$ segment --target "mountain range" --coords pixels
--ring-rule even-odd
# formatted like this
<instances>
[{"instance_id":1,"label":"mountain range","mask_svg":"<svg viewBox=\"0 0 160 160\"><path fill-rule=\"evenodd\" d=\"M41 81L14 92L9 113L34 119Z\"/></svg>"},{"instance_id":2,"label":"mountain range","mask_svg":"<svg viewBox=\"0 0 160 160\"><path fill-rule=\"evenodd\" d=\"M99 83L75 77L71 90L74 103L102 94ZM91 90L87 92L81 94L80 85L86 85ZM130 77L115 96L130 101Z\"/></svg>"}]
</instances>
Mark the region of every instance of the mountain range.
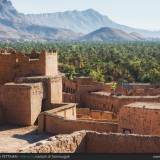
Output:
<instances>
[{"instance_id":1,"label":"mountain range","mask_svg":"<svg viewBox=\"0 0 160 160\"><path fill-rule=\"evenodd\" d=\"M35 40L66 41L70 40L79 41L126 41L145 40L149 38L160 38L160 31L155 32L139 29L134 28L119 24L113 21L108 17L92 9L90 9L83 11L76 11L78 10L70 11L53 13L45 14L24 14L17 11L9 0L0 0L0 40Z\"/></svg>"}]
</instances>

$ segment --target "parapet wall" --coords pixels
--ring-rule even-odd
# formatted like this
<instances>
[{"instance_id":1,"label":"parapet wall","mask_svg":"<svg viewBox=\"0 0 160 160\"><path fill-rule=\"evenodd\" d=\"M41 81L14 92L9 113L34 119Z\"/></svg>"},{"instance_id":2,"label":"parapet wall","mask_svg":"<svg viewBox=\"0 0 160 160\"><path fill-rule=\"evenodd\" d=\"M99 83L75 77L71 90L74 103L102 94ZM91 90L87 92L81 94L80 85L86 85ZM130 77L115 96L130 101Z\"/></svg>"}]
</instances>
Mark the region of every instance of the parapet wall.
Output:
<instances>
[{"instance_id":1,"label":"parapet wall","mask_svg":"<svg viewBox=\"0 0 160 160\"><path fill-rule=\"evenodd\" d=\"M47 140L38 142L38 143L32 145L20 150L21 153L72 153L76 152L81 153L113 153L111 154L120 153L133 153L131 154L140 153L159 153L160 151L160 137L152 136L130 135L107 133L101 133L90 131L79 131L73 133L69 135L63 135L52 137Z\"/></svg>"},{"instance_id":2,"label":"parapet wall","mask_svg":"<svg viewBox=\"0 0 160 160\"><path fill-rule=\"evenodd\" d=\"M134 102L156 102L156 103L160 102L160 95L154 96L112 96L106 95L108 96L96 94L90 93L86 93L85 95L84 93L81 99L82 103L82 106L92 109L97 110L101 110L105 111L105 110L117 113L123 106Z\"/></svg>"},{"instance_id":3,"label":"parapet wall","mask_svg":"<svg viewBox=\"0 0 160 160\"><path fill-rule=\"evenodd\" d=\"M107 122L101 122L85 120L79 120L73 119L75 120L69 119L70 116L71 118L70 112L67 110L70 109L64 106L64 108L62 108L66 111L64 112L68 112L68 116L62 112L61 111L61 107L56 109L57 111L56 115L52 110L45 112L41 113L38 119L38 124L39 132L43 132L44 131L49 133L60 134L73 133L71 132L82 130L90 130L104 132L117 132L118 126L118 124L117 123ZM64 115L67 117L65 119Z\"/></svg>"},{"instance_id":4,"label":"parapet wall","mask_svg":"<svg viewBox=\"0 0 160 160\"><path fill-rule=\"evenodd\" d=\"M112 91L111 89L112 83L106 83L108 84L92 81L94 80L90 78L80 77L72 81L67 79L68 78L63 78L63 101L66 102L74 102L79 103L80 106L91 107L94 109L109 110L111 111L113 107L112 106L112 102L115 99L111 99L108 95L108 98L106 97L95 95L90 94L91 92L95 92L100 91L111 93ZM135 102L135 99L137 99L137 101L141 101L138 99L143 99L145 103L146 102L149 101L153 102L154 101L146 97L149 96L155 96L160 95L160 86L156 86L151 84L145 83L128 83L130 84L122 85L117 87L116 92L119 95L123 95L127 97L133 97L138 96L141 98L135 98L126 100L127 101ZM117 108L116 107L115 112L117 112ZM140 96L144 96L143 98ZM128 103L124 103L124 105L126 104ZM123 101L123 100L124 99L120 100Z\"/></svg>"},{"instance_id":5,"label":"parapet wall","mask_svg":"<svg viewBox=\"0 0 160 160\"><path fill-rule=\"evenodd\" d=\"M4 84L5 83L15 81L13 80L17 77L30 76L53 76L58 75L57 53L50 53L42 52L37 59L31 59L27 56L19 53L15 54L7 53L9 54L0 54L0 84Z\"/></svg>"},{"instance_id":6,"label":"parapet wall","mask_svg":"<svg viewBox=\"0 0 160 160\"><path fill-rule=\"evenodd\" d=\"M67 119L74 119L75 121L76 117L76 104L74 104L70 103L70 104L65 103L63 104L51 104L47 106L46 106L45 110L48 110L46 111L41 113L38 118L38 128L39 132L40 132L46 131L47 133L46 127L47 123L46 119L47 121L47 117L49 117L49 115L52 115L54 117L58 116L63 117ZM51 122L50 121L48 125L50 125L53 123Z\"/></svg>"},{"instance_id":7,"label":"parapet wall","mask_svg":"<svg viewBox=\"0 0 160 160\"><path fill-rule=\"evenodd\" d=\"M96 110L92 110L88 108L77 108L77 117L80 119L90 119L98 121L107 121L114 122L118 122L118 119L116 115L112 112L106 111Z\"/></svg>"},{"instance_id":8,"label":"parapet wall","mask_svg":"<svg viewBox=\"0 0 160 160\"><path fill-rule=\"evenodd\" d=\"M111 108L112 107L113 107L115 112L119 112L120 109L125 105L126 105L136 102L152 102L159 103L160 101L160 95L156 95L158 96L116 96L112 98Z\"/></svg>"}]
</instances>

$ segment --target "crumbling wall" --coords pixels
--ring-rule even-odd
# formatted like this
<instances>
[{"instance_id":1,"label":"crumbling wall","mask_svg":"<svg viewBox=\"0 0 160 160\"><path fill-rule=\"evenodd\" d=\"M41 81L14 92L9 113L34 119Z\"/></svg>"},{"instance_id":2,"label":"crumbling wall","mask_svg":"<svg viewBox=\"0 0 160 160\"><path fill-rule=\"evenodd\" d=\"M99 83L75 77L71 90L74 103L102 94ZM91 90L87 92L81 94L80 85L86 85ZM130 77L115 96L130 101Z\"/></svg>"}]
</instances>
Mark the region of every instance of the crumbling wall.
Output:
<instances>
[{"instance_id":1,"label":"crumbling wall","mask_svg":"<svg viewBox=\"0 0 160 160\"><path fill-rule=\"evenodd\" d=\"M84 131L78 131L80 132L76 132L69 135L60 135L52 137L51 136L48 140L44 140L31 145L32 146L27 146L26 148L20 149L20 152L23 153L73 153L77 152L80 153L84 153L85 151L86 139L85 141L86 132Z\"/></svg>"},{"instance_id":2,"label":"crumbling wall","mask_svg":"<svg viewBox=\"0 0 160 160\"><path fill-rule=\"evenodd\" d=\"M160 151L160 137L152 136L131 135L127 135L115 133L116 134L110 133L102 133L90 131L80 131L67 135L60 135L53 137L49 138L48 140L44 140L36 143L20 150L21 153L76 153L74 152L83 153L104 153L108 154L110 153L114 154L119 153L128 153L132 154L139 153L153 153L159 153Z\"/></svg>"}]
</instances>

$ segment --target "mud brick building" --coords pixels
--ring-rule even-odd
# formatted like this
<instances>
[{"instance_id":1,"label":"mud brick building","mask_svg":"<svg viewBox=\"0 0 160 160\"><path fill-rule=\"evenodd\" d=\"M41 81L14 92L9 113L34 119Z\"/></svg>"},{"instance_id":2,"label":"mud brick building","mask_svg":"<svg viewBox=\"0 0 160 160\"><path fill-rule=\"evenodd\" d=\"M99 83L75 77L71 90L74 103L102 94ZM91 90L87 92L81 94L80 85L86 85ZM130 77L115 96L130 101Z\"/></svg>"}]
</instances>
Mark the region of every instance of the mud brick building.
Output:
<instances>
[{"instance_id":1,"label":"mud brick building","mask_svg":"<svg viewBox=\"0 0 160 160\"><path fill-rule=\"evenodd\" d=\"M144 103L140 102L138 103L133 103L125 106L120 110L119 117L119 132L126 133L149 135L160 135L160 103Z\"/></svg>"},{"instance_id":2,"label":"mud brick building","mask_svg":"<svg viewBox=\"0 0 160 160\"><path fill-rule=\"evenodd\" d=\"M125 85L127 86L122 85L118 86L116 90L117 95L112 95L111 92L111 83L106 83L108 84L97 82L96 83L93 79L85 77L81 77L77 78L74 80L69 80L64 77L63 80L63 101L65 102L69 102L78 103L80 107L91 108L91 109L107 111L118 113L121 108L125 105L136 102L160 102L160 86L156 86L148 83L132 83Z\"/></svg>"},{"instance_id":3,"label":"mud brick building","mask_svg":"<svg viewBox=\"0 0 160 160\"><path fill-rule=\"evenodd\" d=\"M33 125L36 121L40 112L44 110L47 105L51 103L62 103L62 77L58 71L58 60L57 53L49 53L44 51L39 54L31 53L33 54L27 55L19 53L9 53L5 52L0 54L0 84L1 82L0 91L0 101L1 119L1 123L8 123L24 125Z\"/></svg>"}]
</instances>

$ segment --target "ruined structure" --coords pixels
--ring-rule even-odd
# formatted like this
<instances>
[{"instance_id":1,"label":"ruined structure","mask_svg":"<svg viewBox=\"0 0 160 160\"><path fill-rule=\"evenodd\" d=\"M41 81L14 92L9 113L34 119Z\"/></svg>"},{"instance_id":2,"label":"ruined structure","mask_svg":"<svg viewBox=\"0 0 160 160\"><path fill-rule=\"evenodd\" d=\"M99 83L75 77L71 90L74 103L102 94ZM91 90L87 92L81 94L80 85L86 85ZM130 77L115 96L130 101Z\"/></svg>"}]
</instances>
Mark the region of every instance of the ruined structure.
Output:
<instances>
[{"instance_id":1,"label":"ruined structure","mask_svg":"<svg viewBox=\"0 0 160 160\"><path fill-rule=\"evenodd\" d=\"M24 125L33 125L36 121L41 111L45 109L45 107L51 103L62 103L62 76L58 72L57 53L49 53L44 51L38 55L34 53L28 56L23 54L17 53L9 53L5 52L0 54L0 84L1 82L0 91L0 101L1 123L8 123Z\"/></svg>"},{"instance_id":2,"label":"ruined structure","mask_svg":"<svg viewBox=\"0 0 160 160\"><path fill-rule=\"evenodd\" d=\"M73 133L69 135L61 135L49 138L50 139L44 140L24 148L19 151L22 153L104 153L113 153L111 154L120 153L133 153L131 154L140 153L159 153L160 143L160 137L156 136L151 136L131 135L131 134L126 136L126 135L119 133L101 133L90 131L79 131Z\"/></svg>"},{"instance_id":3,"label":"ruined structure","mask_svg":"<svg viewBox=\"0 0 160 160\"><path fill-rule=\"evenodd\" d=\"M160 102L160 86L158 86L152 85L147 83L147 84L134 83L122 85L118 86L116 90L116 95L112 95L111 87L111 83L106 83L108 84L93 81L93 79L89 78L79 77L72 81L65 78L63 78L63 98L64 102L74 102L78 103L80 107L84 107L89 108L96 110L110 111L113 112L118 113L121 107L128 104L136 102Z\"/></svg>"},{"instance_id":4,"label":"ruined structure","mask_svg":"<svg viewBox=\"0 0 160 160\"><path fill-rule=\"evenodd\" d=\"M64 77L62 78L62 74L58 72L58 57L56 52L49 52L43 51L38 54L34 52L28 55L22 54L12 50L5 51L0 51L0 124L2 125L7 124L25 126L37 125L38 133L48 135L58 135L33 144L32 144L16 152L47 153L72 153L76 152L81 153L87 152L88 153L160 153L160 141L160 123L159 119L160 109L160 86L156 86L149 84L125 84L118 87L114 95L112 93L111 88L111 84L100 83L95 81L88 77L81 77L71 81ZM13 138L16 139L17 135L12 135ZM19 148L20 144L15 148Z\"/></svg>"}]
</instances>

